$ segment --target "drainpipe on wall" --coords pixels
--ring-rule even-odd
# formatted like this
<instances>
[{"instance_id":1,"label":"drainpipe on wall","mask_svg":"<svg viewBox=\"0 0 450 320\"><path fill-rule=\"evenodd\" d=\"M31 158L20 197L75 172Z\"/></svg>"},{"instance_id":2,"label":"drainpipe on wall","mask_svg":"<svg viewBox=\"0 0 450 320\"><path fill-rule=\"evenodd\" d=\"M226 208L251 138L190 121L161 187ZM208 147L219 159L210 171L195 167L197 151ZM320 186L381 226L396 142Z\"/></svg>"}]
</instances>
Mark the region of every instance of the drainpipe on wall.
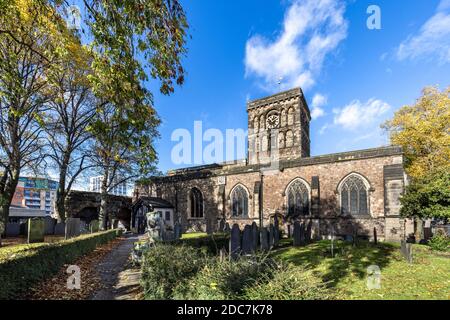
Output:
<instances>
[{"instance_id":1,"label":"drainpipe on wall","mask_svg":"<svg viewBox=\"0 0 450 320\"><path fill-rule=\"evenodd\" d=\"M264 227L263 214L263 187L264 175L261 171L260 180L261 180L259 194L259 224L260 228Z\"/></svg>"}]
</instances>

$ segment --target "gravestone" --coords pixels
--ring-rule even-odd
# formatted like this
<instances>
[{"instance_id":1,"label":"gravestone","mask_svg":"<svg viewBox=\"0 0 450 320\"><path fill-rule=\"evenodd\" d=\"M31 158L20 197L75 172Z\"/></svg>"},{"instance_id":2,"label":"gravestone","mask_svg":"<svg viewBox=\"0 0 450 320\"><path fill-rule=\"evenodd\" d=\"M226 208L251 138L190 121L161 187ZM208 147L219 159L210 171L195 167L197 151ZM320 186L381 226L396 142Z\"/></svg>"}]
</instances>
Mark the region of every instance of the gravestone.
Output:
<instances>
[{"instance_id":1,"label":"gravestone","mask_svg":"<svg viewBox=\"0 0 450 320\"><path fill-rule=\"evenodd\" d=\"M252 229L252 248L253 252L256 252L258 248L259 238L259 232L258 227L256 223L257 222L253 222L251 227Z\"/></svg>"},{"instance_id":2,"label":"gravestone","mask_svg":"<svg viewBox=\"0 0 450 320\"><path fill-rule=\"evenodd\" d=\"M65 239L69 239L71 238L78 237L80 234L80 219L78 218L67 218L66 220L65 235Z\"/></svg>"},{"instance_id":3,"label":"gravestone","mask_svg":"<svg viewBox=\"0 0 450 320\"><path fill-rule=\"evenodd\" d=\"M401 252L405 259L411 264L412 262L412 244L407 242L403 240L401 242Z\"/></svg>"},{"instance_id":4,"label":"gravestone","mask_svg":"<svg viewBox=\"0 0 450 320\"><path fill-rule=\"evenodd\" d=\"M224 232L225 230L225 221L224 219L220 219L219 222L218 231L220 232Z\"/></svg>"},{"instance_id":5,"label":"gravestone","mask_svg":"<svg viewBox=\"0 0 450 320\"><path fill-rule=\"evenodd\" d=\"M264 227L260 229L260 246L262 251L268 251L270 247L269 246L269 239L268 232L267 228Z\"/></svg>"},{"instance_id":6,"label":"gravestone","mask_svg":"<svg viewBox=\"0 0 450 320\"><path fill-rule=\"evenodd\" d=\"M273 224L270 224L269 229L268 242L269 240L269 247L271 250L274 246L274 228Z\"/></svg>"},{"instance_id":7,"label":"gravestone","mask_svg":"<svg viewBox=\"0 0 450 320\"><path fill-rule=\"evenodd\" d=\"M278 216L275 216L274 219L274 226L273 239L273 243L274 247L277 247L279 243L280 236L280 232L279 225Z\"/></svg>"},{"instance_id":8,"label":"gravestone","mask_svg":"<svg viewBox=\"0 0 450 320\"><path fill-rule=\"evenodd\" d=\"M293 245L296 246L300 246L301 244L301 226L299 222L297 220L294 224L293 231Z\"/></svg>"},{"instance_id":9,"label":"gravestone","mask_svg":"<svg viewBox=\"0 0 450 320\"><path fill-rule=\"evenodd\" d=\"M28 233L27 242L30 243L44 242L45 223L43 219L28 219Z\"/></svg>"},{"instance_id":10,"label":"gravestone","mask_svg":"<svg viewBox=\"0 0 450 320\"><path fill-rule=\"evenodd\" d=\"M292 237L292 232L291 228L292 230L292 225L290 224L288 225L287 226L287 235L289 239Z\"/></svg>"},{"instance_id":11,"label":"gravestone","mask_svg":"<svg viewBox=\"0 0 450 320\"><path fill-rule=\"evenodd\" d=\"M305 224L303 221L300 226L300 246L305 246L306 242L306 235Z\"/></svg>"},{"instance_id":12,"label":"gravestone","mask_svg":"<svg viewBox=\"0 0 450 320\"><path fill-rule=\"evenodd\" d=\"M44 231L45 235L52 235L54 234L55 222L57 220L48 217L44 219L45 228Z\"/></svg>"},{"instance_id":13,"label":"gravestone","mask_svg":"<svg viewBox=\"0 0 450 320\"><path fill-rule=\"evenodd\" d=\"M20 235L20 223L7 223L6 230L6 236L9 237L16 237Z\"/></svg>"},{"instance_id":14,"label":"gravestone","mask_svg":"<svg viewBox=\"0 0 450 320\"><path fill-rule=\"evenodd\" d=\"M182 229L181 224L177 222L174 227L174 235L176 240L180 239L182 235Z\"/></svg>"},{"instance_id":15,"label":"gravestone","mask_svg":"<svg viewBox=\"0 0 450 320\"><path fill-rule=\"evenodd\" d=\"M309 221L307 226L306 231L305 239L307 244L311 243L312 241L312 221Z\"/></svg>"},{"instance_id":16,"label":"gravestone","mask_svg":"<svg viewBox=\"0 0 450 320\"><path fill-rule=\"evenodd\" d=\"M93 233L99 232L100 228L100 224L98 220L92 220L90 223L90 232Z\"/></svg>"},{"instance_id":17,"label":"gravestone","mask_svg":"<svg viewBox=\"0 0 450 320\"><path fill-rule=\"evenodd\" d=\"M249 254L253 253L253 237L252 228L250 225L246 225L244 228L243 232L242 241L242 253L245 254Z\"/></svg>"},{"instance_id":18,"label":"gravestone","mask_svg":"<svg viewBox=\"0 0 450 320\"><path fill-rule=\"evenodd\" d=\"M65 223L64 223L60 222L62 223L57 223L55 226L54 231L54 235L65 235Z\"/></svg>"},{"instance_id":19,"label":"gravestone","mask_svg":"<svg viewBox=\"0 0 450 320\"><path fill-rule=\"evenodd\" d=\"M377 236L377 231L375 227L374 226L373 230L374 244L376 245L378 243Z\"/></svg>"},{"instance_id":20,"label":"gravestone","mask_svg":"<svg viewBox=\"0 0 450 320\"><path fill-rule=\"evenodd\" d=\"M236 259L239 255L241 250L241 237L240 230L238 224L234 224L231 230L231 234L229 242L229 249L230 255L232 259Z\"/></svg>"}]
</instances>

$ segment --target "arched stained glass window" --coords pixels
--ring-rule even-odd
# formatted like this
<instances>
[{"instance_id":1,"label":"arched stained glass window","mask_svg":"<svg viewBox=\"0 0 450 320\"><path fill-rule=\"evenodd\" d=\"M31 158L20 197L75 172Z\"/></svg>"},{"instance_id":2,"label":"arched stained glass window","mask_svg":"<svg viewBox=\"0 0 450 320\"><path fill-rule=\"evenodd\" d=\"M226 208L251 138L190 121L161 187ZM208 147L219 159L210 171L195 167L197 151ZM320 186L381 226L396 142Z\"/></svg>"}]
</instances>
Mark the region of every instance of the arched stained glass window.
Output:
<instances>
[{"instance_id":1,"label":"arched stained glass window","mask_svg":"<svg viewBox=\"0 0 450 320\"><path fill-rule=\"evenodd\" d=\"M296 217L300 215L308 215L309 213L310 205L309 201L310 199L309 195L309 191L307 187L304 182L299 179L291 183L287 190L288 212L288 217Z\"/></svg>"},{"instance_id":2,"label":"arched stained glass window","mask_svg":"<svg viewBox=\"0 0 450 320\"><path fill-rule=\"evenodd\" d=\"M362 178L356 175L352 174L345 179L342 183L340 188L341 206L341 210L343 214L361 215L368 214L368 189Z\"/></svg>"},{"instance_id":3,"label":"arched stained glass window","mask_svg":"<svg viewBox=\"0 0 450 320\"><path fill-rule=\"evenodd\" d=\"M203 218L203 198L202 194L200 190L196 188L192 188L190 192L190 213L192 218Z\"/></svg>"},{"instance_id":4,"label":"arched stained glass window","mask_svg":"<svg viewBox=\"0 0 450 320\"><path fill-rule=\"evenodd\" d=\"M248 217L248 196L247 192L243 186L239 185L233 189L231 196L232 216L234 217Z\"/></svg>"}]
</instances>

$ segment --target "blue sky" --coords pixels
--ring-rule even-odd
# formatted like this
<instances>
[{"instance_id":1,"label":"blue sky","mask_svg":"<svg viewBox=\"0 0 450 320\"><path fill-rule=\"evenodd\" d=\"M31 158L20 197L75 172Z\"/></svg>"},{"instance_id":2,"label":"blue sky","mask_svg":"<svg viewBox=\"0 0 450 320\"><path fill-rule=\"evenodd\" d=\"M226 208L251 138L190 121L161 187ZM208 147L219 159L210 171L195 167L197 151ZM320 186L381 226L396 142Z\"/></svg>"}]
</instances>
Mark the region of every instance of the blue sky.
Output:
<instances>
[{"instance_id":1,"label":"blue sky","mask_svg":"<svg viewBox=\"0 0 450 320\"><path fill-rule=\"evenodd\" d=\"M375 147L388 144L388 138L378 127L402 105L411 104L420 96L422 88L428 85L438 85L442 88L450 84L450 0L424 0L406 1L400 0L344 1L336 0L192 1L184 0L190 26L189 52L184 62L187 72L186 83L170 96L159 95L157 83L148 84L154 94L155 106L162 120L157 148L159 156L159 169L163 171L184 166L175 164L171 158L171 150L178 143L171 141L171 132L182 127L193 133L194 121L203 121L203 130L211 128L222 130L238 128L247 129L246 103L248 99L256 99L300 84L315 118L311 121L311 152L316 155ZM381 30L369 30L366 26L368 5L377 5L381 10ZM283 76L281 86L276 80ZM230 160L234 155L226 155Z\"/></svg>"}]
</instances>

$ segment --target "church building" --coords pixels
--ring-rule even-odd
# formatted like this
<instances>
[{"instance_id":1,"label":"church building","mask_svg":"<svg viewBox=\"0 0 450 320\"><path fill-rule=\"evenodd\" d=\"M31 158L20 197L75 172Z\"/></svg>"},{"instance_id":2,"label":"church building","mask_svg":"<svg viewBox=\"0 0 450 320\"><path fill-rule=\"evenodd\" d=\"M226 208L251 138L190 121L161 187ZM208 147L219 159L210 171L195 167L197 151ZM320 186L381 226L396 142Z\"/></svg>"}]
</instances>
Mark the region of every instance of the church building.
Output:
<instances>
[{"instance_id":1,"label":"church building","mask_svg":"<svg viewBox=\"0 0 450 320\"><path fill-rule=\"evenodd\" d=\"M249 102L247 106L249 132L248 137L248 155L246 160L169 171L167 176L153 178L149 184L135 186L134 201L147 198L164 200L173 207L175 220L180 221L184 232L197 231L214 232L220 231L226 223L230 226L236 223L242 226L255 222L261 226L268 226L277 215L281 227L287 234L296 220L312 224L312 237L323 240L331 235L344 237L357 235L363 238L396 241L413 233L412 221L399 217L400 205L399 199L408 180L404 171L404 160L401 147L393 146L310 157L310 112L301 88L297 88L275 95ZM143 213L144 206L138 214Z\"/></svg>"}]
</instances>

